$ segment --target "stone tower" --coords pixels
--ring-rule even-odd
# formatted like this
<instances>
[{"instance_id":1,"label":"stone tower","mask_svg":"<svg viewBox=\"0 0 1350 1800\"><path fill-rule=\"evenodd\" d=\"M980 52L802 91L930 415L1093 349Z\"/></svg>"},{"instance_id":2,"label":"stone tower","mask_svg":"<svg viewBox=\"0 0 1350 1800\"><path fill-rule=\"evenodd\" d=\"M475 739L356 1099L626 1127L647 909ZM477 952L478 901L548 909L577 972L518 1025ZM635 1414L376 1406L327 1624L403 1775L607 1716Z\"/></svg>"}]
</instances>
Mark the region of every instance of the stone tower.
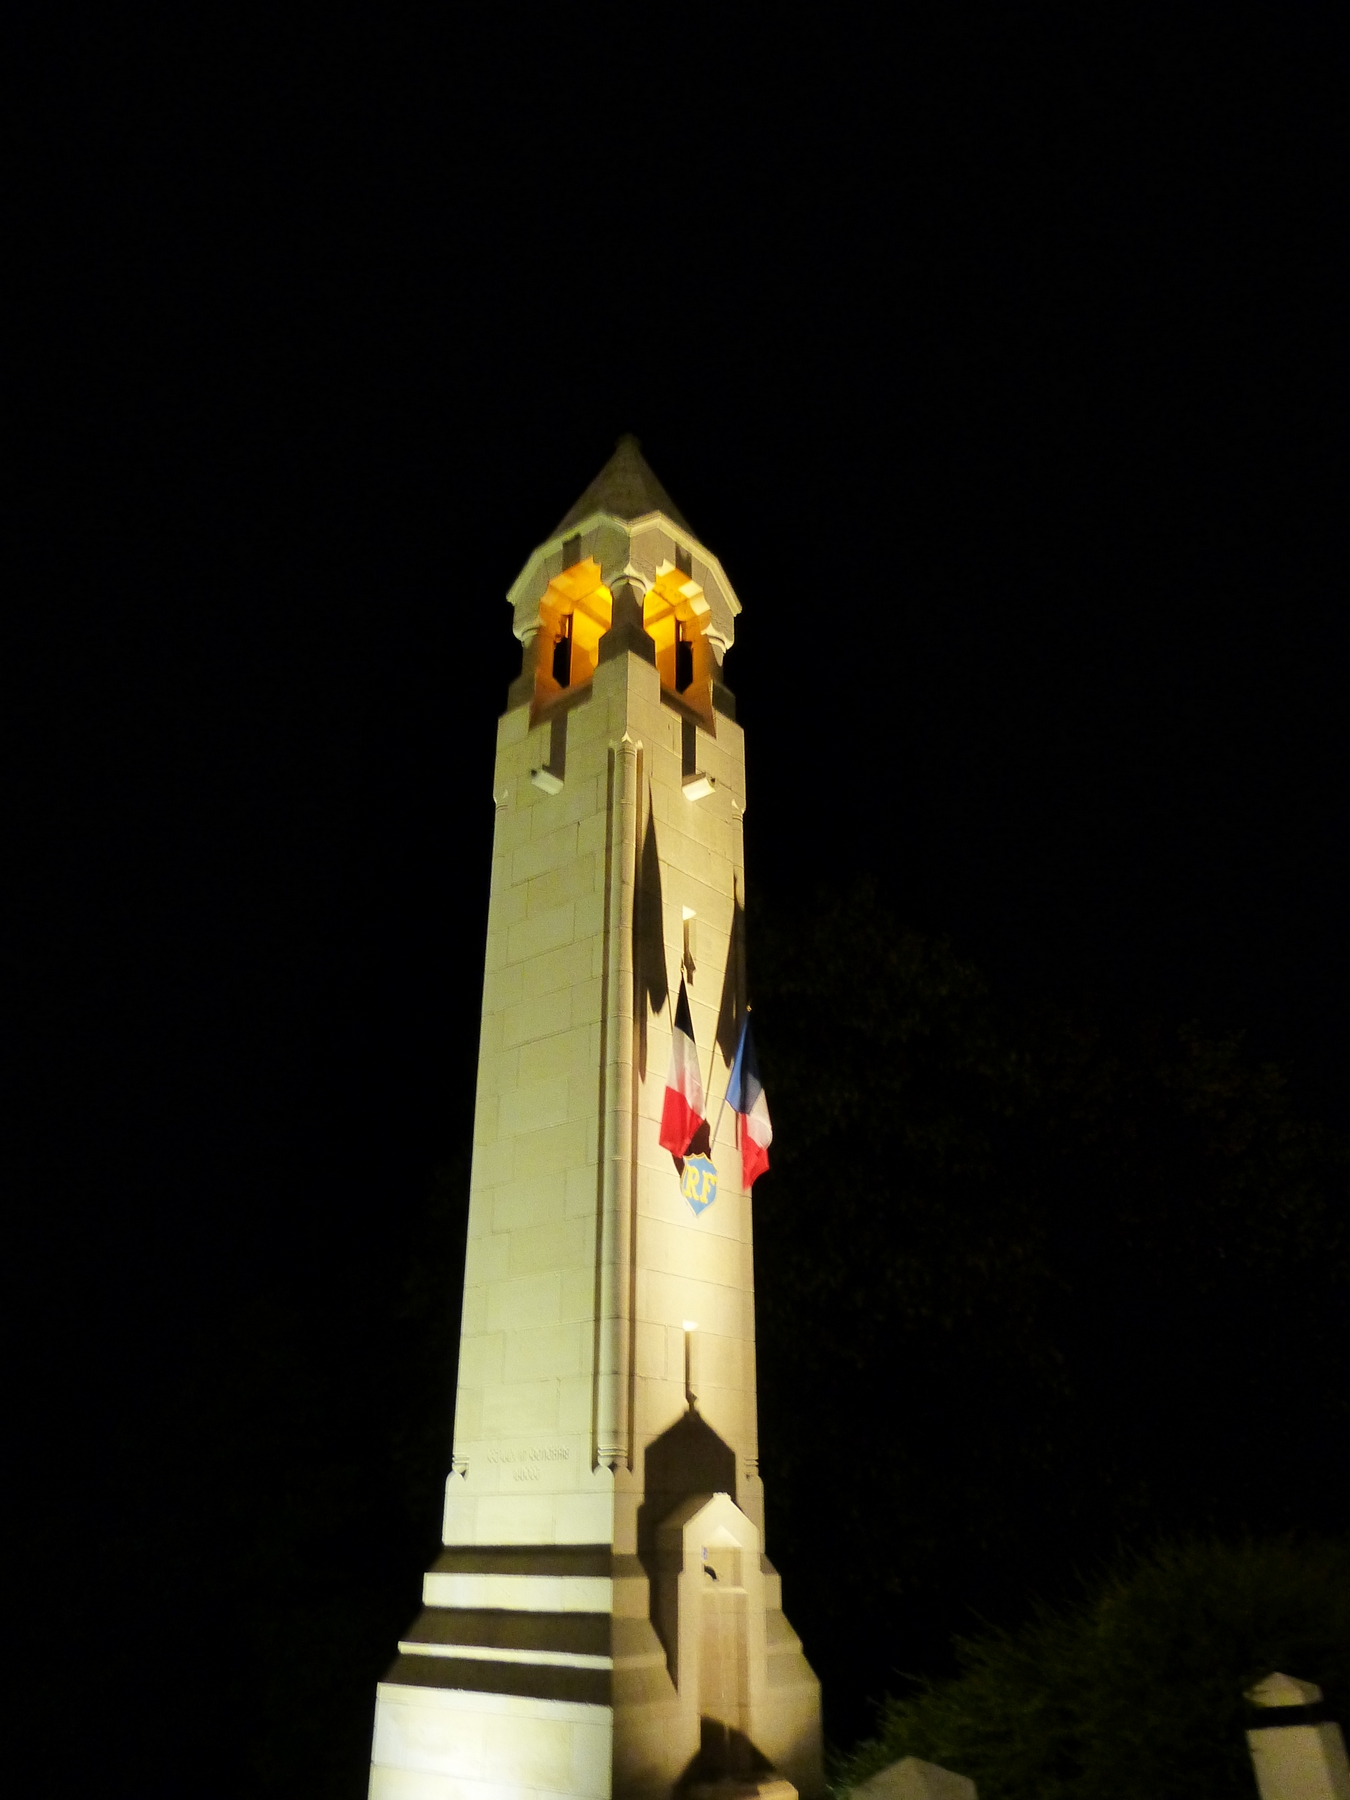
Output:
<instances>
[{"instance_id":1,"label":"stone tower","mask_svg":"<svg viewBox=\"0 0 1350 1800\"><path fill-rule=\"evenodd\" d=\"M371 1800L488 1800L489 1796L663 1797L679 1791L821 1793L819 1686L781 1609L780 1580L764 1554L764 1504L758 1469L751 1207L728 1112L712 1147L717 1197L697 1210L658 1135L678 983L685 981L711 1121L716 1122L742 1014L744 743L722 672L740 603L629 437L527 565L508 594L524 661L499 724L494 789L496 811L454 1449L444 1508L444 1551L424 1579L423 1606L377 1694Z\"/></svg>"}]
</instances>

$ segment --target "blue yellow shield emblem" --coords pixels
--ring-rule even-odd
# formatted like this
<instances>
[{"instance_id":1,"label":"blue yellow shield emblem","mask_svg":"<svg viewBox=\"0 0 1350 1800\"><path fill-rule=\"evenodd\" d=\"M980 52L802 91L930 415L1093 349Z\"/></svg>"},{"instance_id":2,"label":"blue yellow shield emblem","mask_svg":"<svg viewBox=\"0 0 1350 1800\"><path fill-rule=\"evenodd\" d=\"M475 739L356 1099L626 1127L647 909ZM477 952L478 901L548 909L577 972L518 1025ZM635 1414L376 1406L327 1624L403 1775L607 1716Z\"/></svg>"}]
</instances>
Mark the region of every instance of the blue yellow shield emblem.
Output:
<instances>
[{"instance_id":1,"label":"blue yellow shield emblem","mask_svg":"<svg viewBox=\"0 0 1350 1800\"><path fill-rule=\"evenodd\" d=\"M699 1155L685 1158L681 1178L681 1191L696 1215L700 1213L714 1202L717 1191L717 1174L714 1164L707 1156Z\"/></svg>"}]
</instances>

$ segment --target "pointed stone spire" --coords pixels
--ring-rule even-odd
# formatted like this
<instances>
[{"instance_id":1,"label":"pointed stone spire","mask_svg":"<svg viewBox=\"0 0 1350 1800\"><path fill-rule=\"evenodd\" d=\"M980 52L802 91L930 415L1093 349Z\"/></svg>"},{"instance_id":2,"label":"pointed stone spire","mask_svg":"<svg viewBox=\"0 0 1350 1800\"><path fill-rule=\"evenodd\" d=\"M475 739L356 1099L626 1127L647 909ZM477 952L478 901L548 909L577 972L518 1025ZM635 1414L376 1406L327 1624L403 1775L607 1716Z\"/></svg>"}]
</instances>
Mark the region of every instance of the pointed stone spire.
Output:
<instances>
[{"instance_id":1,"label":"pointed stone spire","mask_svg":"<svg viewBox=\"0 0 1350 1800\"><path fill-rule=\"evenodd\" d=\"M630 433L618 438L615 451L601 471L556 527L554 536L559 536L594 513L603 512L626 521L658 511L687 531L693 532L686 519L674 505L643 456L638 439Z\"/></svg>"}]
</instances>

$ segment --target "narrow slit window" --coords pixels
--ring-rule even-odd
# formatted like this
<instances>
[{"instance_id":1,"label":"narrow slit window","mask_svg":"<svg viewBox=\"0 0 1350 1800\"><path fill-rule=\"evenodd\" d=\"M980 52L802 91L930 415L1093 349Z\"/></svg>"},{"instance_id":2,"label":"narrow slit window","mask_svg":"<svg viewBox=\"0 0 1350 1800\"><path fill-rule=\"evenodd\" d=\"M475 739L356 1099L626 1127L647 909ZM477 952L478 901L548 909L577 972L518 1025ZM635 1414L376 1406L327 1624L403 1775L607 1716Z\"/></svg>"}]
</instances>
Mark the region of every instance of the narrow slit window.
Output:
<instances>
[{"instance_id":1,"label":"narrow slit window","mask_svg":"<svg viewBox=\"0 0 1350 1800\"><path fill-rule=\"evenodd\" d=\"M693 683L693 645L686 625L677 620L675 630L676 634L675 649L675 687L677 692L682 693Z\"/></svg>"},{"instance_id":2,"label":"narrow slit window","mask_svg":"<svg viewBox=\"0 0 1350 1800\"><path fill-rule=\"evenodd\" d=\"M559 634L554 643L552 672L554 681L563 688L570 686L572 651L573 614L563 615Z\"/></svg>"},{"instance_id":3,"label":"narrow slit window","mask_svg":"<svg viewBox=\"0 0 1350 1800\"><path fill-rule=\"evenodd\" d=\"M694 909L682 907L683 925L682 970L686 980L691 987L694 983L697 953L696 938L696 913Z\"/></svg>"}]
</instances>

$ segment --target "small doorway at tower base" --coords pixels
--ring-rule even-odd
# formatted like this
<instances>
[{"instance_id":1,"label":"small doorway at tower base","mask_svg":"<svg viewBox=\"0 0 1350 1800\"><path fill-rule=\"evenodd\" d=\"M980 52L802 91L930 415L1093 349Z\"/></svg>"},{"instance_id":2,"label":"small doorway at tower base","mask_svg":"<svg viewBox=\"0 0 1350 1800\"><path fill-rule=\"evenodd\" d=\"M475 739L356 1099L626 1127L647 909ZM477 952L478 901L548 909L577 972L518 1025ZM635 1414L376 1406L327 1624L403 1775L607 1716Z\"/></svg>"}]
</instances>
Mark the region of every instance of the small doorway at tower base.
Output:
<instances>
[{"instance_id":1,"label":"small doorway at tower base","mask_svg":"<svg viewBox=\"0 0 1350 1800\"><path fill-rule=\"evenodd\" d=\"M658 1576L653 1613L661 1619L670 1668L687 1722L685 1742L699 1746L675 1787L680 1800L796 1800L797 1786L782 1774L800 1733L788 1731L768 1687L766 1579L758 1529L726 1492L690 1496L662 1521L656 1535Z\"/></svg>"},{"instance_id":2,"label":"small doorway at tower base","mask_svg":"<svg viewBox=\"0 0 1350 1800\"><path fill-rule=\"evenodd\" d=\"M743 1732L716 1718L700 1718L700 1748L697 1757L686 1772L677 1790L680 1800L797 1800L797 1789L776 1771Z\"/></svg>"}]
</instances>

